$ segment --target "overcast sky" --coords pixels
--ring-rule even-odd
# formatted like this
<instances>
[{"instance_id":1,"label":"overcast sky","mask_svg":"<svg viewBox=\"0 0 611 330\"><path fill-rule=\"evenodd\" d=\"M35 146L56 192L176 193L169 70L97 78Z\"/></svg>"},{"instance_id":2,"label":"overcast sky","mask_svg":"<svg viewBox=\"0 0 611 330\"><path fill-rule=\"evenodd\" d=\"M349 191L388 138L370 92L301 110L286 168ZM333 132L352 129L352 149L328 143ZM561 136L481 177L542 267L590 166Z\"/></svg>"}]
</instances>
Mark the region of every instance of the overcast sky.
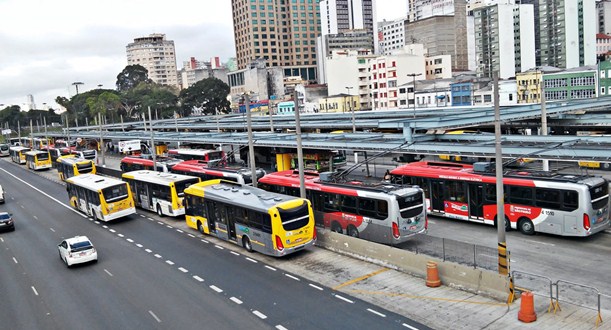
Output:
<instances>
[{"instance_id":1,"label":"overcast sky","mask_svg":"<svg viewBox=\"0 0 611 330\"><path fill-rule=\"evenodd\" d=\"M135 38L155 33L163 33L175 43L178 69L183 68L182 63L192 57L207 61L214 56L219 56L222 62L235 55L233 36L231 0L176 0L172 1L146 0L0 0L0 99L1 109L10 104L24 104L28 94L33 95L38 109L42 108L44 103L56 107L54 100L57 96L72 97L75 93L74 82L84 82L79 88L79 92L95 89L101 84L103 88L114 89L117 75L127 66L126 47ZM378 20L398 18L406 14L406 0L377 0Z\"/></svg>"}]
</instances>

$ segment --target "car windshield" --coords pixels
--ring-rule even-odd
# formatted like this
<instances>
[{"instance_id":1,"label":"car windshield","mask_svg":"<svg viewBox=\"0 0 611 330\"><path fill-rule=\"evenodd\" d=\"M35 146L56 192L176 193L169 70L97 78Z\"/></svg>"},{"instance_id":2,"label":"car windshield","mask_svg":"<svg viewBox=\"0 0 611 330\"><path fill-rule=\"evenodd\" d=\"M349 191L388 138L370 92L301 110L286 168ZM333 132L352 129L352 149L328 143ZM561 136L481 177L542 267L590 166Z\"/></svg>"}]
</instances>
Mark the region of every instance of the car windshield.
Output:
<instances>
[{"instance_id":1,"label":"car windshield","mask_svg":"<svg viewBox=\"0 0 611 330\"><path fill-rule=\"evenodd\" d=\"M80 241L82 242L78 242L70 244L71 251L81 251L91 249L92 247L91 243L88 241Z\"/></svg>"},{"instance_id":2,"label":"car windshield","mask_svg":"<svg viewBox=\"0 0 611 330\"><path fill-rule=\"evenodd\" d=\"M5 220L10 219L10 215L6 213L0 213L0 220Z\"/></svg>"}]
</instances>

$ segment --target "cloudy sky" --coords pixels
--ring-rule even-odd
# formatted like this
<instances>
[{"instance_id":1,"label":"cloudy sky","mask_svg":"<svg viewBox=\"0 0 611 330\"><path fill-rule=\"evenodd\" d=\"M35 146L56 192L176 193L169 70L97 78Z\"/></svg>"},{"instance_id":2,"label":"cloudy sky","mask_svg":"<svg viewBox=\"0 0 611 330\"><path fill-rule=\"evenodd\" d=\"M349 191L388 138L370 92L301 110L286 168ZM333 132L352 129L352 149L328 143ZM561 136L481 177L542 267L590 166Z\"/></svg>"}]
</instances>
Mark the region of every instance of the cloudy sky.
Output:
<instances>
[{"instance_id":1,"label":"cloudy sky","mask_svg":"<svg viewBox=\"0 0 611 330\"><path fill-rule=\"evenodd\" d=\"M44 103L56 107L54 100L57 96L72 97L75 93L74 82L84 82L79 88L79 92L97 88L99 84L104 88L115 88L116 76L127 66L125 46L136 38L155 33L165 33L166 38L175 42L178 68L182 68L182 62L194 57L200 60L208 60L214 56L220 56L223 62L235 54L230 0L177 0L171 1L147 0L0 0L0 109L9 104L22 104L26 102L28 93L32 95L38 108L42 108ZM407 0L377 0L378 20L399 18L405 14Z\"/></svg>"}]
</instances>

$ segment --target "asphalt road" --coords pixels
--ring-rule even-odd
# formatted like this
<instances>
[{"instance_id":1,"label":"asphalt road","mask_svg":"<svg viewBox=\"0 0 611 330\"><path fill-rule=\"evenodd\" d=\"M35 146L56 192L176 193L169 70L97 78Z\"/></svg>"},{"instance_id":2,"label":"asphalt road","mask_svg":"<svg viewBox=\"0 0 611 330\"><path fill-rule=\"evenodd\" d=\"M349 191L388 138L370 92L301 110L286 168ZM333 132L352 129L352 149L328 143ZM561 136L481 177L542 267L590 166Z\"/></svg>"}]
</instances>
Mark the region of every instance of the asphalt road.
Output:
<instances>
[{"instance_id":1,"label":"asphalt road","mask_svg":"<svg viewBox=\"0 0 611 330\"><path fill-rule=\"evenodd\" d=\"M246 328L309 329L404 328L407 323L423 330L427 327L394 313L305 279L297 274L287 273L241 253L215 244L215 239L179 229L168 218L161 222L154 213L143 212L112 223L96 223L70 208L64 186L46 179L10 162L0 161L0 182L6 191L7 203L0 208L12 213L16 221L16 232L0 233L0 319L4 329L90 329L126 328L227 329ZM67 268L58 256L57 245L62 238L86 234L98 249L98 263Z\"/></svg>"}]
</instances>

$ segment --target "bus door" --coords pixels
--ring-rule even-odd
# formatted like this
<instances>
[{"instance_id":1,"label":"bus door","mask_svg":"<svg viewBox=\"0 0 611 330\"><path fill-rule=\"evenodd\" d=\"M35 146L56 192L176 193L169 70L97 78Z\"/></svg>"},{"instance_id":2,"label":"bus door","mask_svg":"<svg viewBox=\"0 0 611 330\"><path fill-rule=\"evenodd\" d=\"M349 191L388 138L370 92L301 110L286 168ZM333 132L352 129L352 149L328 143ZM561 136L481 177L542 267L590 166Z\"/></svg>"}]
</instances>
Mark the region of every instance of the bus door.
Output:
<instances>
[{"instance_id":1,"label":"bus door","mask_svg":"<svg viewBox=\"0 0 611 330\"><path fill-rule=\"evenodd\" d=\"M138 202L141 208L149 210L151 209L151 195L149 191L149 186L141 182L136 182L136 193L138 197Z\"/></svg>"},{"instance_id":2,"label":"bus door","mask_svg":"<svg viewBox=\"0 0 611 330\"><path fill-rule=\"evenodd\" d=\"M438 180L431 180L431 208L433 212L445 213L444 198L445 200L445 182Z\"/></svg>"},{"instance_id":3,"label":"bus door","mask_svg":"<svg viewBox=\"0 0 611 330\"><path fill-rule=\"evenodd\" d=\"M227 214L227 218L228 235L229 239L233 240L237 240L236 233L236 228L235 221L237 217L238 210L233 208L226 208Z\"/></svg>"},{"instance_id":4,"label":"bus door","mask_svg":"<svg viewBox=\"0 0 611 330\"><path fill-rule=\"evenodd\" d=\"M484 221L483 212L484 199L483 196L483 185L480 183L469 183L468 186L469 213L469 220Z\"/></svg>"}]
</instances>

